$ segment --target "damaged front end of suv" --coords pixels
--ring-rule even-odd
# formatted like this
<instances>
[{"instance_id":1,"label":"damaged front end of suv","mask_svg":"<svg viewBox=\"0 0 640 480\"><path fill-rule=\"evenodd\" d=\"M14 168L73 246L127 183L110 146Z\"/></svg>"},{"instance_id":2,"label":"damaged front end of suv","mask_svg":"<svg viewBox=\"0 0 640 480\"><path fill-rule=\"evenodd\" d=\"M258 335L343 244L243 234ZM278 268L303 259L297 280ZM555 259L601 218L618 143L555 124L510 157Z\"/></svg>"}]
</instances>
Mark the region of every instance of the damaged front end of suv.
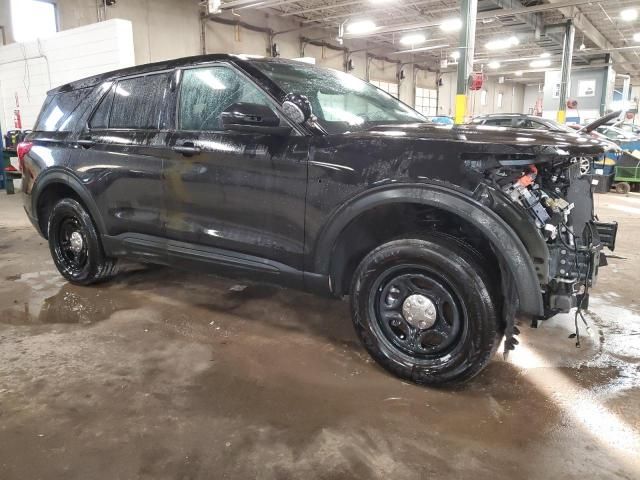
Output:
<instances>
[{"instance_id":1,"label":"damaged front end of suv","mask_svg":"<svg viewBox=\"0 0 640 480\"><path fill-rule=\"evenodd\" d=\"M618 224L599 221L594 209L593 193L599 182L597 176L584 172L593 170L592 164L607 146L576 136L575 143L568 144L560 139L555 146L539 146L536 152L489 155L480 163L485 179L478 187L474 196L486 203L500 215L509 219L509 223L516 228L520 222L509 208L515 205L535 228L521 228L519 234L529 253L539 280L543 304L543 313L531 318L534 328L539 320L545 320L559 313L566 313L576 308L576 318L589 305L589 288L595 285L599 267L607 265L604 247L614 250ZM507 332L505 352L514 347L515 342ZM585 169L585 162L591 163L591 168Z\"/></svg>"}]
</instances>

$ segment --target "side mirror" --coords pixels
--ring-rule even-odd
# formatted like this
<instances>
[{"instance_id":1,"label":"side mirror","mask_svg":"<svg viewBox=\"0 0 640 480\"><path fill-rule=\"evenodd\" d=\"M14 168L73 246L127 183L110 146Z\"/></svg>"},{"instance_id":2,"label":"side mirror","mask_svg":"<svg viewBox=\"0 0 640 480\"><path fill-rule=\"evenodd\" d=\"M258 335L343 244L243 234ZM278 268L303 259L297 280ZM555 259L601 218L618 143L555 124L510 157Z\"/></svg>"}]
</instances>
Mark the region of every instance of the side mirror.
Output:
<instances>
[{"instance_id":1,"label":"side mirror","mask_svg":"<svg viewBox=\"0 0 640 480\"><path fill-rule=\"evenodd\" d=\"M231 105L222 112L220 117L222 126L224 130L230 130L253 133L284 135L290 133L291 129L289 126L280 127L280 119L275 112L265 105L251 103L239 102Z\"/></svg>"},{"instance_id":2,"label":"side mirror","mask_svg":"<svg viewBox=\"0 0 640 480\"><path fill-rule=\"evenodd\" d=\"M312 116L312 109L311 104L306 96L292 93L290 93L285 96L282 106L285 113L290 119L299 124L306 122Z\"/></svg>"}]
</instances>

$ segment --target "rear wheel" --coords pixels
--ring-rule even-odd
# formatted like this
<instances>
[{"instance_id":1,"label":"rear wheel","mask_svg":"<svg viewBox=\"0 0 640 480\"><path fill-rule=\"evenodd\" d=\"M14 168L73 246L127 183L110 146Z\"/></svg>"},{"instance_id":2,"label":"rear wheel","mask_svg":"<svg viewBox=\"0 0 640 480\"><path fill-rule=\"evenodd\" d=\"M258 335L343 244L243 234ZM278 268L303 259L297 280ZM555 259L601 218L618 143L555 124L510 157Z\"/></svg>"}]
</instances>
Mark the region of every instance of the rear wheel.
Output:
<instances>
[{"instance_id":1,"label":"rear wheel","mask_svg":"<svg viewBox=\"0 0 640 480\"><path fill-rule=\"evenodd\" d=\"M468 380L481 371L493 355L502 336L497 313L488 278L471 250L456 242L446 242L441 238L396 240L382 245L365 257L355 273L352 285L351 301L354 326L365 347L375 360L387 370L401 377L420 384L435 385Z\"/></svg>"},{"instance_id":2,"label":"rear wheel","mask_svg":"<svg viewBox=\"0 0 640 480\"><path fill-rule=\"evenodd\" d=\"M48 230L49 247L55 264L60 273L69 281L76 284L87 285L108 279L116 273L117 260L105 256L97 231L90 216L79 202L70 198L66 198L59 201L53 208L49 217Z\"/></svg>"}]
</instances>

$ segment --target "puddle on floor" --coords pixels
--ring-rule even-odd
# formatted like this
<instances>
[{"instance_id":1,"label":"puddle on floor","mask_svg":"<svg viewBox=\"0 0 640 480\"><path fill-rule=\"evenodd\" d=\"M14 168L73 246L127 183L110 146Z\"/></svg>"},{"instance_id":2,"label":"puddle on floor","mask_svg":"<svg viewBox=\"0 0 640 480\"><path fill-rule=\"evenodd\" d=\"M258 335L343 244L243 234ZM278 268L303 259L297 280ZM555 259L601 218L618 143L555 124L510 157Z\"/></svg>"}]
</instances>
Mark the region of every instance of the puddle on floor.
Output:
<instances>
[{"instance_id":1,"label":"puddle on floor","mask_svg":"<svg viewBox=\"0 0 640 480\"><path fill-rule=\"evenodd\" d=\"M35 272L12 276L8 280L24 285L25 290L19 292L20 299L13 299L11 307L6 308L6 300L0 307L0 322L13 325L46 324L91 324L107 319L117 311L139 307L139 302L132 296L121 289L98 286L83 287L70 284L55 270Z\"/></svg>"}]
</instances>

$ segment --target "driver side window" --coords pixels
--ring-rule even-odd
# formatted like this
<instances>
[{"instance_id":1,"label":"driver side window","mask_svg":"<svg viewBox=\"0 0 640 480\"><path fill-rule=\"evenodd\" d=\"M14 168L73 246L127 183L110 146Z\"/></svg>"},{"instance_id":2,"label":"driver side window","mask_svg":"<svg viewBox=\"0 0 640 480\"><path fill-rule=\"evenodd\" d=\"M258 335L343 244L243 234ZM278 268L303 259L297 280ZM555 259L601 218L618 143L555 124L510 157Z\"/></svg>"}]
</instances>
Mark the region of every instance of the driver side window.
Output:
<instances>
[{"instance_id":1,"label":"driver side window","mask_svg":"<svg viewBox=\"0 0 640 480\"><path fill-rule=\"evenodd\" d=\"M222 130L220 116L223 111L233 104L239 102L260 104L271 107L271 103L265 93L260 90L244 77L229 67L221 66L198 68L184 70L180 88L178 121L179 129L191 131L215 131Z\"/></svg>"}]
</instances>

